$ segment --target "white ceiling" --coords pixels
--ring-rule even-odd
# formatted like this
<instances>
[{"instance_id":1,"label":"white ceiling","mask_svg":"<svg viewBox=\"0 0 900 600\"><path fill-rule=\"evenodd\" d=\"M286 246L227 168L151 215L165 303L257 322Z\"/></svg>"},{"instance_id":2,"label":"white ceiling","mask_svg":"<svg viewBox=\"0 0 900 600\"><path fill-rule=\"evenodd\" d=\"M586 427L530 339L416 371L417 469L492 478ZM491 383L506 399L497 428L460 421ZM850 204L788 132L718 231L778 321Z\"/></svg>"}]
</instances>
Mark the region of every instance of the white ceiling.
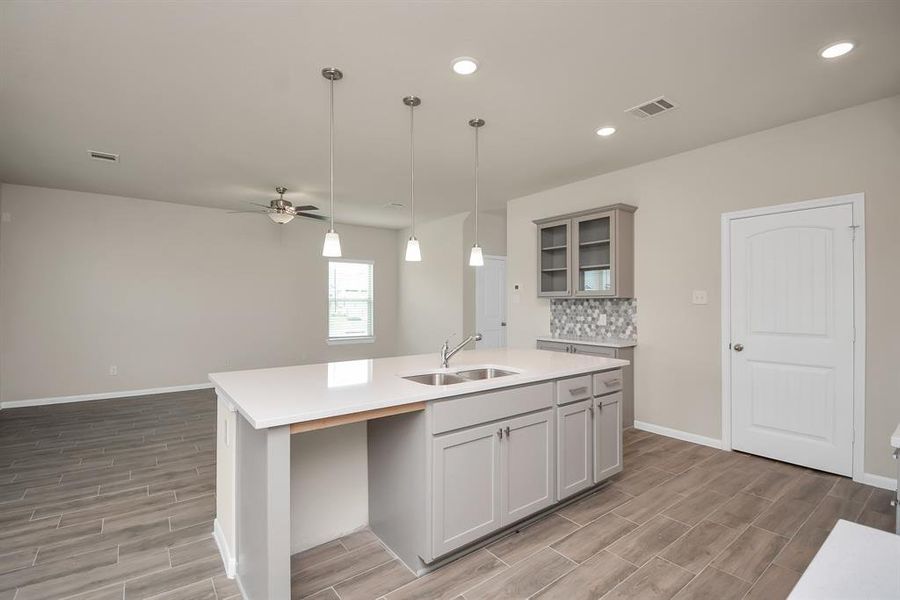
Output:
<instances>
[{"instance_id":1,"label":"white ceiling","mask_svg":"<svg viewBox=\"0 0 900 600\"><path fill-rule=\"evenodd\" d=\"M486 208L501 209L508 199L773 126L900 93L900 5L899 1L787 2L41 2L5 0L0 5L0 175L2 181L226 208L272 198L274 185L287 185L291 201L317 204L327 213L327 82L318 74L322 66L340 66L346 77L336 85L336 216L339 221L397 227L408 223L407 211L383 207L390 201L408 202L408 114L400 98L414 93L424 100L417 114L417 191L422 219L469 209L472 201L472 132L465 122L474 115L482 116L482 198ZM640 121L622 111L664 93L681 107L658 119ZM857 41L857 51L829 63L816 57L819 47L845 37ZM482 67L473 77L457 76L448 66L459 55L476 56ZM121 163L113 166L88 159L87 148L121 154ZM612 138L597 138L595 128L610 123L619 129Z\"/></svg>"}]
</instances>

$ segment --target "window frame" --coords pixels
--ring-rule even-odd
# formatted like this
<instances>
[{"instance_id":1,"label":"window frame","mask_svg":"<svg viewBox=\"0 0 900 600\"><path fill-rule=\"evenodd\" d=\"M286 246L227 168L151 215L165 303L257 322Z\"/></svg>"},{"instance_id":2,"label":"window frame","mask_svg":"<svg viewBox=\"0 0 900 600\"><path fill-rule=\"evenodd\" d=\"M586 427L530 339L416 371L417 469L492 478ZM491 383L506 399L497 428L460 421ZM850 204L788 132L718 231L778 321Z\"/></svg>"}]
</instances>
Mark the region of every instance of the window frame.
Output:
<instances>
[{"instance_id":1,"label":"window frame","mask_svg":"<svg viewBox=\"0 0 900 600\"><path fill-rule=\"evenodd\" d=\"M374 343L376 338L375 333L375 276L374 272L375 260L346 259L337 257L333 259L329 259L327 268L326 297L326 341L327 345L338 345L357 344ZM371 288L370 292L371 302L371 335L346 337L331 337L330 322L331 318L330 305L330 285L331 263L346 263L365 264L370 266L371 270Z\"/></svg>"}]
</instances>

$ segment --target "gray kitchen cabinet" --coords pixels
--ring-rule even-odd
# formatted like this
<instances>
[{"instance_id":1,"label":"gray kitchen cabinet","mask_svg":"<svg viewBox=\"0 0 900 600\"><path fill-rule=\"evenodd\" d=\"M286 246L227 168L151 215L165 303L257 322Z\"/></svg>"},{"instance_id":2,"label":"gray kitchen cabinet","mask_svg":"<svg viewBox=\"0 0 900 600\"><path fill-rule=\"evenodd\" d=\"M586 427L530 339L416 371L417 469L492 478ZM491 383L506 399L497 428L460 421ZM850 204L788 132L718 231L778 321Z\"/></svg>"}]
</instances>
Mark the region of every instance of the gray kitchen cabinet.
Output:
<instances>
[{"instance_id":1,"label":"gray kitchen cabinet","mask_svg":"<svg viewBox=\"0 0 900 600\"><path fill-rule=\"evenodd\" d=\"M594 482L598 483L607 479L623 470L622 429L622 391L602 396L595 397L593 401L594 417Z\"/></svg>"},{"instance_id":2,"label":"gray kitchen cabinet","mask_svg":"<svg viewBox=\"0 0 900 600\"><path fill-rule=\"evenodd\" d=\"M594 432L592 415L593 411L593 398L558 407L557 410L557 461L558 499L562 500L593 485L593 442Z\"/></svg>"},{"instance_id":3,"label":"gray kitchen cabinet","mask_svg":"<svg viewBox=\"0 0 900 600\"><path fill-rule=\"evenodd\" d=\"M628 428L634 426L634 373L635 363L633 347L619 348L613 347L555 341L538 340L535 348L545 350L592 355L628 360L630 364L623 368L623 382L622 389L623 393L622 412L623 427Z\"/></svg>"},{"instance_id":4,"label":"gray kitchen cabinet","mask_svg":"<svg viewBox=\"0 0 900 600\"><path fill-rule=\"evenodd\" d=\"M502 430L499 424L474 427L457 432L433 437L433 556L439 556L494 531L502 525L500 484L501 438Z\"/></svg>"},{"instance_id":5,"label":"gray kitchen cabinet","mask_svg":"<svg viewBox=\"0 0 900 600\"><path fill-rule=\"evenodd\" d=\"M571 258L570 254L571 242L571 220L566 219L542 223L538 230L538 295L546 297L565 297L571 295Z\"/></svg>"},{"instance_id":6,"label":"gray kitchen cabinet","mask_svg":"<svg viewBox=\"0 0 900 600\"><path fill-rule=\"evenodd\" d=\"M502 435L500 447L501 525L510 524L552 505L555 501L554 478L555 471L554 458L555 437L553 413L551 409L519 417L502 423Z\"/></svg>"},{"instance_id":7,"label":"gray kitchen cabinet","mask_svg":"<svg viewBox=\"0 0 900 600\"><path fill-rule=\"evenodd\" d=\"M538 297L607 297L630 298L634 296L634 214L636 207L624 204L617 204L590 210L533 221L537 226Z\"/></svg>"}]
</instances>

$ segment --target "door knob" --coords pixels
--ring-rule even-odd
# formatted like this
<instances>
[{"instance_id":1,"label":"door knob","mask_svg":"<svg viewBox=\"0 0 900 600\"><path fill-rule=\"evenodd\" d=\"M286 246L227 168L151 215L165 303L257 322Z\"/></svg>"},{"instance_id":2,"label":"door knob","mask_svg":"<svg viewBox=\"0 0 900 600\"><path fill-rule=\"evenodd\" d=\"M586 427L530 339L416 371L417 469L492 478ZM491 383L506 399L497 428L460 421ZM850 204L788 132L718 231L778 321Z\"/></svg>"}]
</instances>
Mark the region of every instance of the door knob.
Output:
<instances>
[{"instance_id":1,"label":"door knob","mask_svg":"<svg viewBox=\"0 0 900 600\"><path fill-rule=\"evenodd\" d=\"M739 343L738 343L734 345L734 350L737 352L741 352L744 348L743 344Z\"/></svg>"}]
</instances>

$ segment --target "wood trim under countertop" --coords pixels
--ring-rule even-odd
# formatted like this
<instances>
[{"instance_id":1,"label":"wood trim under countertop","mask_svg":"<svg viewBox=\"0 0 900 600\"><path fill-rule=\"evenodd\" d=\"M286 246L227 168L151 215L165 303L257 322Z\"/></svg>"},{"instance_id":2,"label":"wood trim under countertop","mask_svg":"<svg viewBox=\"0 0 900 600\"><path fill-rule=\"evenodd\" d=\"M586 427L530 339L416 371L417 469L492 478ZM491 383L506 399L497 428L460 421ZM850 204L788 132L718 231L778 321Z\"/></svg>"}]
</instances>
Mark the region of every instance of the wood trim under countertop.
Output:
<instances>
[{"instance_id":1,"label":"wood trim under countertop","mask_svg":"<svg viewBox=\"0 0 900 600\"><path fill-rule=\"evenodd\" d=\"M311 431L380 418L424 410L426 406L425 401L371 410L302 422L290 424L290 433L293 434Z\"/></svg>"}]
</instances>

